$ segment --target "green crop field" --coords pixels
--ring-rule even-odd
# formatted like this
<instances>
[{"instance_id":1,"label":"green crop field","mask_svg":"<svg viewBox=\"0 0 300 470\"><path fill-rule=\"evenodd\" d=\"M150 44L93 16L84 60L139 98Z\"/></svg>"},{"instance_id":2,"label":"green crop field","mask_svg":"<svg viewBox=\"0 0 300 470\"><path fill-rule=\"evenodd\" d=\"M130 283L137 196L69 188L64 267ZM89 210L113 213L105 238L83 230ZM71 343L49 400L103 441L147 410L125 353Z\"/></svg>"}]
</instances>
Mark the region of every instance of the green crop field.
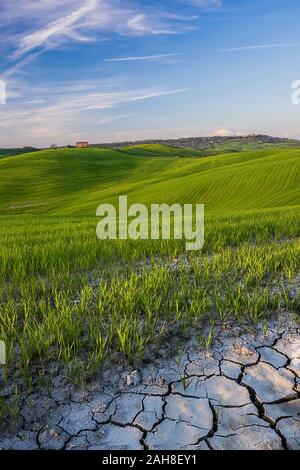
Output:
<instances>
[{"instance_id":1,"label":"green crop field","mask_svg":"<svg viewBox=\"0 0 300 470\"><path fill-rule=\"evenodd\" d=\"M25 147L21 148L12 148L8 149L0 148L0 159L2 158L6 158L6 157L19 155L29 153L31 153L35 151L37 151L39 150L34 148L28 147Z\"/></svg>"},{"instance_id":2,"label":"green crop field","mask_svg":"<svg viewBox=\"0 0 300 470\"><path fill-rule=\"evenodd\" d=\"M5 341L7 350L6 378L17 376L27 388L46 385L53 363L64 365L67 374L76 382L83 383L107 360L147 360L148 348L158 348L162 344L172 344L175 349L182 347L191 330L196 331L199 343L208 347L213 339L215 325L220 322L225 324L231 319L237 322L246 321L254 326L261 320L267 329L267 319L288 310L299 317L300 298L290 295L290 289L300 269L300 149L259 150L205 157L197 151L152 145L117 149L53 149L0 159L0 339ZM96 237L96 207L105 202L117 203L119 195L128 195L129 203L205 203L205 244L202 252L185 252L185 240L99 241ZM0 417L8 405L0 402ZM209 325L209 334L204 336L204 325Z\"/></svg>"},{"instance_id":3,"label":"green crop field","mask_svg":"<svg viewBox=\"0 0 300 470\"><path fill-rule=\"evenodd\" d=\"M229 154L203 158L190 157L194 151L157 145L150 145L119 150L97 149L74 149L42 151L4 159L0 161L1 182L0 187L0 213L8 215L19 213L44 213L56 215L95 215L96 207L103 202L116 202L119 194L128 194L129 202L141 202L149 205L154 202L205 203L207 212L220 214L252 210L299 206L300 196L300 187L299 162L300 150L294 149L260 151Z\"/></svg>"}]
</instances>

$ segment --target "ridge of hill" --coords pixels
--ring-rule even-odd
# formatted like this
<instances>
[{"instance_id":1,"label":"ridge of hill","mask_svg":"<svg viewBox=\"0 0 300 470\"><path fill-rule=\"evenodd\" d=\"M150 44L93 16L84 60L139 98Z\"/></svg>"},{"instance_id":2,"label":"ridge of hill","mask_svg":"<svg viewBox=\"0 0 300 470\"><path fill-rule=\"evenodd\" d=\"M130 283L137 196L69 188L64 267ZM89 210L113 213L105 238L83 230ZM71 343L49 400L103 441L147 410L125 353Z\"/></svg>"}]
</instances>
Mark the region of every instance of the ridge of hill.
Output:
<instances>
[{"instance_id":1,"label":"ridge of hill","mask_svg":"<svg viewBox=\"0 0 300 470\"><path fill-rule=\"evenodd\" d=\"M105 201L116 204L120 194L128 195L129 202L154 203L204 203L208 212L217 214L283 207L300 206L300 149L288 149L266 150L219 155L205 158L195 158L195 152L159 145L144 145L137 147L129 147L122 149L53 149L0 159L0 214L41 213L71 215L95 215L97 206Z\"/></svg>"}]
</instances>

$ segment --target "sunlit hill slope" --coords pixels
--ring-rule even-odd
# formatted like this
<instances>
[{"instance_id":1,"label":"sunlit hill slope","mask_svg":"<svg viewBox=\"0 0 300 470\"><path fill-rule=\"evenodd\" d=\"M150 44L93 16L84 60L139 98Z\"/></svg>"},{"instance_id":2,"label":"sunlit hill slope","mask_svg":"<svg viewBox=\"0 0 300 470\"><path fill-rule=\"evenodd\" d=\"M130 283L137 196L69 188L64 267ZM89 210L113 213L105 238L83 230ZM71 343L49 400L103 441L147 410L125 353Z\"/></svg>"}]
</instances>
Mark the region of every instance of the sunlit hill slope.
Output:
<instances>
[{"instance_id":1,"label":"sunlit hill slope","mask_svg":"<svg viewBox=\"0 0 300 470\"><path fill-rule=\"evenodd\" d=\"M253 151L207 157L200 157L196 150L182 149L159 145L144 145L119 149L53 149L0 159L0 213L8 215L24 213L40 213L70 215L94 215L98 205L104 202L116 203L119 195L128 195L129 202L154 203L202 203L206 205L206 212L221 214L251 210L300 206L300 149L284 149Z\"/></svg>"}]
</instances>

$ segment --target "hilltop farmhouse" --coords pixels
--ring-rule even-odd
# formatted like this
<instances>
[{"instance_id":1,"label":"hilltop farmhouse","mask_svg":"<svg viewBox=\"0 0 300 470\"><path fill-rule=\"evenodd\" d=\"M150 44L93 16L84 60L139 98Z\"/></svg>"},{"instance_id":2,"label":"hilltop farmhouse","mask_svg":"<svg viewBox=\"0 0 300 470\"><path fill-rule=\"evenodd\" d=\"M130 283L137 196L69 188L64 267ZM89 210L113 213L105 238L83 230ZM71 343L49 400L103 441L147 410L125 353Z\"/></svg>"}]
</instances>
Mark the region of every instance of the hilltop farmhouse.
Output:
<instances>
[{"instance_id":1,"label":"hilltop farmhouse","mask_svg":"<svg viewBox=\"0 0 300 470\"><path fill-rule=\"evenodd\" d=\"M82 142L77 142L76 145L77 148L87 148L89 147L89 143L88 142L84 142L84 141Z\"/></svg>"}]
</instances>

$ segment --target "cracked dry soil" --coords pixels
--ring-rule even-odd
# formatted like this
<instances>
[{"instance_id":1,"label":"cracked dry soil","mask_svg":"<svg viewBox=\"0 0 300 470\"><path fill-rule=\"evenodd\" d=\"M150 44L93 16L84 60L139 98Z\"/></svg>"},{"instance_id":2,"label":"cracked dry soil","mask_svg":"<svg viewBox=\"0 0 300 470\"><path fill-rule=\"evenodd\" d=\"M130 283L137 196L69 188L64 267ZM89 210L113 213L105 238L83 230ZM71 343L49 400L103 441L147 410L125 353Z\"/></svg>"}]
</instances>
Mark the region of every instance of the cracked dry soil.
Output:
<instances>
[{"instance_id":1,"label":"cracked dry soil","mask_svg":"<svg viewBox=\"0 0 300 470\"><path fill-rule=\"evenodd\" d=\"M0 432L0 449L64 449L103 450L124 449L203 450L282 449L291 450L300 449L300 344L299 325L288 318L271 322L267 333L263 335L261 328L254 334L242 326L216 331L215 342L209 351L200 351L195 339L190 339L185 353L178 358L157 359L144 366L137 372L120 365L106 370L82 390L74 388L63 375L57 376L49 393L22 395L22 402L18 418L12 426L5 422ZM9 396L10 388L3 392Z\"/></svg>"}]
</instances>

